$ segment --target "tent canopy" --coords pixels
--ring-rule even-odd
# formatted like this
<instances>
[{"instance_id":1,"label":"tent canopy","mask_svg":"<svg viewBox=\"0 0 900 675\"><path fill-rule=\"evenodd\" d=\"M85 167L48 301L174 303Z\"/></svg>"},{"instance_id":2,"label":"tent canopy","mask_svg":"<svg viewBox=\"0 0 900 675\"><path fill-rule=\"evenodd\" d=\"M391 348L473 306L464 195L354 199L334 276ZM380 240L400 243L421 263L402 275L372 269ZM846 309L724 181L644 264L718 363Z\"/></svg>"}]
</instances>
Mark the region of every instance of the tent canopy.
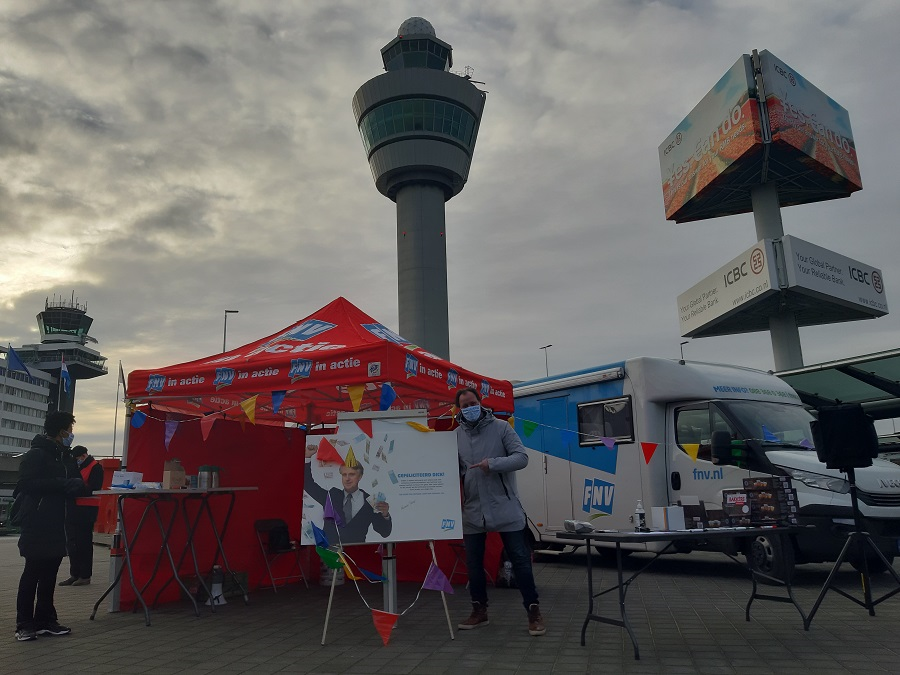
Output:
<instances>
[{"instance_id":1,"label":"tent canopy","mask_svg":"<svg viewBox=\"0 0 900 675\"><path fill-rule=\"evenodd\" d=\"M390 409L427 409L432 417L449 414L457 390L470 386L480 391L485 405L499 412L513 413L512 387L508 381L487 378L457 366L410 343L340 296L313 314L272 335L221 354L153 370L135 370L128 375L127 398L136 404L150 404L153 409L202 417L212 412L233 420L248 416L258 423L334 424L338 412L383 409L382 396L396 394Z\"/></svg>"}]
</instances>

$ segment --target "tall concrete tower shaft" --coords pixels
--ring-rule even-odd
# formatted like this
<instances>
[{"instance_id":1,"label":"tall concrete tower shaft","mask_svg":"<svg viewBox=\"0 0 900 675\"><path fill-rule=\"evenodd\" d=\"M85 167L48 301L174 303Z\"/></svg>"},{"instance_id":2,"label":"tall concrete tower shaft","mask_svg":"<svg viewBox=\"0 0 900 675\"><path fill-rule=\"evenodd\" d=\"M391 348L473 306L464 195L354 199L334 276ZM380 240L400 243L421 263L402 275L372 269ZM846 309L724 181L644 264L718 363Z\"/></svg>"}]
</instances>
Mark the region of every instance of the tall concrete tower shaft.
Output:
<instances>
[{"instance_id":1,"label":"tall concrete tower shaft","mask_svg":"<svg viewBox=\"0 0 900 675\"><path fill-rule=\"evenodd\" d=\"M416 16L401 24L398 35L381 50L385 72L362 85L353 97L353 109L377 190L397 204L397 228L399 331L403 337L443 358L449 358L449 331L444 203L462 190L467 179L485 101L485 93L477 89L468 78L452 74L452 46L437 39L430 23Z\"/></svg>"}]
</instances>

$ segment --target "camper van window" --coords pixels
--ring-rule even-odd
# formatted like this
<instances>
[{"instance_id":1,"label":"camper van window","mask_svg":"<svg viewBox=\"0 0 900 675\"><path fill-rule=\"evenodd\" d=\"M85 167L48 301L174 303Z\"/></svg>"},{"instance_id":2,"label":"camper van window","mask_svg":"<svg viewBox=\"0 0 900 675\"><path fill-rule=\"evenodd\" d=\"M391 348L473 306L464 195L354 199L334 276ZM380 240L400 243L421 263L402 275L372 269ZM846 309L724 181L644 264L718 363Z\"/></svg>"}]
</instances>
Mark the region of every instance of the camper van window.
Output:
<instances>
[{"instance_id":1,"label":"camper van window","mask_svg":"<svg viewBox=\"0 0 900 675\"><path fill-rule=\"evenodd\" d=\"M578 429L580 446L593 446L601 444L601 437L613 438L618 442L634 442L633 432L632 409L630 396L621 398L592 402L578 405Z\"/></svg>"},{"instance_id":2,"label":"camper van window","mask_svg":"<svg viewBox=\"0 0 900 675\"><path fill-rule=\"evenodd\" d=\"M710 443L711 435L710 410L708 405L699 405L676 409L675 414L676 442L679 447L686 452L685 445L698 445L697 460L711 461L711 447Z\"/></svg>"}]
</instances>

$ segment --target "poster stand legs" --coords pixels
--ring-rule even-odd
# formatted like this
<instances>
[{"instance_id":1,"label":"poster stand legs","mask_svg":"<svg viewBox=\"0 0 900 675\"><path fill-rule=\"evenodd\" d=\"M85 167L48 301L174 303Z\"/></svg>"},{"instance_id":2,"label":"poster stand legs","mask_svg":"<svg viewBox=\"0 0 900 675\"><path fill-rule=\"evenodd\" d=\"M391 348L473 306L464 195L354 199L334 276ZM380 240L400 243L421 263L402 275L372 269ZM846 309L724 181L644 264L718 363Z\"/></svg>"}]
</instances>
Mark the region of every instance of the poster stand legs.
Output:
<instances>
[{"instance_id":1,"label":"poster stand legs","mask_svg":"<svg viewBox=\"0 0 900 675\"><path fill-rule=\"evenodd\" d=\"M384 611L397 614L397 591L396 558L394 548L394 543L386 543L384 546L384 554L382 558L382 576L384 577L383 588L383 593Z\"/></svg>"},{"instance_id":2,"label":"poster stand legs","mask_svg":"<svg viewBox=\"0 0 900 675\"><path fill-rule=\"evenodd\" d=\"M451 640L455 640L455 635L449 613L448 605L447 603L445 591L440 591L440 593L444 608ZM431 551L433 563L437 567L438 563L437 562L435 549L433 540L429 540L428 545Z\"/></svg>"}]
</instances>

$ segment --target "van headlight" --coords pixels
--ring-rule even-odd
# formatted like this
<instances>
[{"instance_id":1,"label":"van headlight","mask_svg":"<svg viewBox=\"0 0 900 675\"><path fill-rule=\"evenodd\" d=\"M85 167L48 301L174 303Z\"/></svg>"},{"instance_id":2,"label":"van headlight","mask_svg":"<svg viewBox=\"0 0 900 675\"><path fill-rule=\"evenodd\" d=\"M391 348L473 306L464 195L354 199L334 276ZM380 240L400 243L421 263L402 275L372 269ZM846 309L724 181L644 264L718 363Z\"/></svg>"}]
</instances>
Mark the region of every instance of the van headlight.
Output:
<instances>
[{"instance_id":1,"label":"van headlight","mask_svg":"<svg viewBox=\"0 0 900 675\"><path fill-rule=\"evenodd\" d=\"M784 467L779 467L784 470L795 480L799 481L808 486L815 488L831 491L842 494L847 494L850 490L850 484L846 479Z\"/></svg>"}]
</instances>

